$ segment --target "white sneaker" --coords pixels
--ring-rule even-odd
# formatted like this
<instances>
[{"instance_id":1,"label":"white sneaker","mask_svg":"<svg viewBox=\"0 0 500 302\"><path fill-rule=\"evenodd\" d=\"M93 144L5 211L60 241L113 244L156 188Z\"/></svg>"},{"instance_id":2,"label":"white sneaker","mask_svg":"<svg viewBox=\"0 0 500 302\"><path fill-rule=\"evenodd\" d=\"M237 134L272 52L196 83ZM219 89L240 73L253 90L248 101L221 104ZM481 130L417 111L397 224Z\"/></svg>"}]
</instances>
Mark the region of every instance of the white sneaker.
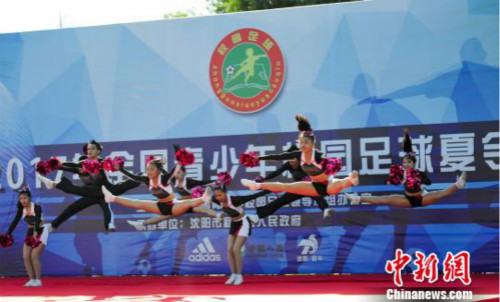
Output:
<instances>
[{"instance_id":1,"label":"white sneaker","mask_svg":"<svg viewBox=\"0 0 500 302\"><path fill-rule=\"evenodd\" d=\"M333 216L334 212L334 211L335 210L331 209L328 208L324 210L323 213L323 219L325 219L329 217Z\"/></svg>"},{"instance_id":2,"label":"white sneaker","mask_svg":"<svg viewBox=\"0 0 500 302\"><path fill-rule=\"evenodd\" d=\"M467 175L466 172L462 172L458 179L457 180L455 184L458 187L456 188L462 189L466 187L466 179Z\"/></svg>"},{"instance_id":3,"label":"white sneaker","mask_svg":"<svg viewBox=\"0 0 500 302\"><path fill-rule=\"evenodd\" d=\"M54 188L56 184L53 181L46 177L39 175L38 176L38 177L40 180L48 190L50 190Z\"/></svg>"},{"instance_id":4,"label":"white sneaker","mask_svg":"<svg viewBox=\"0 0 500 302\"><path fill-rule=\"evenodd\" d=\"M248 214L247 216L250 221L254 224L257 224L258 223L260 219L258 215L254 214Z\"/></svg>"},{"instance_id":5,"label":"white sneaker","mask_svg":"<svg viewBox=\"0 0 500 302\"><path fill-rule=\"evenodd\" d=\"M42 285L42 284L41 280L35 280L37 279L33 280L33 282L31 286L34 287L41 287Z\"/></svg>"},{"instance_id":6,"label":"white sneaker","mask_svg":"<svg viewBox=\"0 0 500 302\"><path fill-rule=\"evenodd\" d=\"M229 278L225 283L225 285L229 285L233 284L234 280L235 282L236 276L235 274L231 274Z\"/></svg>"},{"instance_id":7,"label":"white sneaker","mask_svg":"<svg viewBox=\"0 0 500 302\"><path fill-rule=\"evenodd\" d=\"M44 224L43 226L43 230L40 236L40 240L46 247L48 244L48 238L50 233L52 229L52 228L51 224Z\"/></svg>"},{"instance_id":8,"label":"white sneaker","mask_svg":"<svg viewBox=\"0 0 500 302\"><path fill-rule=\"evenodd\" d=\"M241 179L241 184L246 187L253 191L259 190L261 188L261 184L251 180L247 179Z\"/></svg>"},{"instance_id":9,"label":"white sneaker","mask_svg":"<svg viewBox=\"0 0 500 302\"><path fill-rule=\"evenodd\" d=\"M239 285L243 283L243 279L242 275L238 274L237 276L236 274L236 277L233 283L233 285Z\"/></svg>"},{"instance_id":10,"label":"white sneaker","mask_svg":"<svg viewBox=\"0 0 500 302\"><path fill-rule=\"evenodd\" d=\"M359 175L357 171L353 171L348 175L350 182L351 182L353 186L358 186L359 184Z\"/></svg>"},{"instance_id":11,"label":"white sneaker","mask_svg":"<svg viewBox=\"0 0 500 302\"><path fill-rule=\"evenodd\" d=\"M108 231L111 232L115 232L116 230L116 228L113 222L110 222L108 225Z\"/></svg>"},{"instance_id":12,"label":"white sneaker","mask_svg":"<svg viewBox=\"0 0 500 302\"><path fill-rule=\"evenodd\" d=\"M355 194L345 194L346 198L351 202L351 205L359 205L361 201L361 197Z\"/></svg>"},{"instance_id":13,"label":"white sneaker","mask_svg":"<svg viewBox=\"0 0 500 302\"><path fill-rule=\"evenodd\" d=\"M143 220L134 221L130 220L127 220L127 223L132 226L138 231L142 231L145 230L146 227L143 224Z\"/></svg>"},{"instance_id":14,"label":"white sneaker","mask_svg":"<svg viewBox=\"0 0 500 302\"><path fill-rule=\"evenodd\" d=\"M34 279L30 279L30 280L22 286L26 287L30 287L33 286L33 282L35 281Z\"/></svg>"},{"instance_id":15,"label":"white sneaker","mask_svg":"<svg viewBox=\"0 0 500 302\"><path fill-rule=\"evenodd\" d=\"M109 203L114 202L115 198L115 196L110 192L109 191L105 186L102 186L102 191L106 202Z\"/></svg>"}]
</instances>

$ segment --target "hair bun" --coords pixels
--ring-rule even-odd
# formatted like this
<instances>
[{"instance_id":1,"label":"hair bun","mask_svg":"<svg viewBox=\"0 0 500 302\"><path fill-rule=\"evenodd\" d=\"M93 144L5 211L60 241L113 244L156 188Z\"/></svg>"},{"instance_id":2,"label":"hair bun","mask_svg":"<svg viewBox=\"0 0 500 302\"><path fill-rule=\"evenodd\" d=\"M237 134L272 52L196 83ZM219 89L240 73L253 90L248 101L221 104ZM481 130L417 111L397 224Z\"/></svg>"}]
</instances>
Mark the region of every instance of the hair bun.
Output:
<instances>
[{"instance_id":1,"label":"hair bun","mask_svg":"<svg viewBox=\"0 0 500 302\"><path fill-rule=\"evenodd\" d=\"M296 115L295 118L296 119L298 123L297 127L299 131L311 131L313 130L308 119L305 117L301 115Z\"/></svg>"}]
</instances>

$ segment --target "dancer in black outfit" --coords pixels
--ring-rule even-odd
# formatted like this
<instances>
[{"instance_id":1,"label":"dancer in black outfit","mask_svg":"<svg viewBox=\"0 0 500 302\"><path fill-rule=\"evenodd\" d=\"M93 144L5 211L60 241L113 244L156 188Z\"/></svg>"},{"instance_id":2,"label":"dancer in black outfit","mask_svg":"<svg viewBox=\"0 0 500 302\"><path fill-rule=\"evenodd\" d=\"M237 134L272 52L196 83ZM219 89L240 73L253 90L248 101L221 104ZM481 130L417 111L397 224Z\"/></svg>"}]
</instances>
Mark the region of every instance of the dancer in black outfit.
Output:
<instances>
[{"instance_id":1,"label":"dancer in black outfit","mask_svg":"<svg viewBox=\"0 0 500 302\"><path fill-rule=\"evenodd\" d=\"M245 203L270 193L269 191L261 191L261 192L246 196L232 196L228 194L225 186L222 184L212 190L215 191L211 200L212 202L221 206L224 213L231 218L231 223L228 238L227 252L228 254L228 261L231 271L231 275L225 284L240 285L243 281L242 273L243 263L243 258L241 254L241 250L247 239L251 234L251 221L244 212L242 205Z\"/></svg>"},{"instance_id":2,"label":"dancer in black outfit","mask_svg":"<svg viewBox=\"0 0 500 302\"><path fill-rule=\"evenodd\" d=\"M173 202L177 203L181 203L185 200L189 200L193 198L191 190L198 186L205 186L215 182L210 180L208 181L201 181L194 179L186 177L186 171L183 165L175 174L172 182L172 186L175 193L176 193L181 197ZM165 220L169 219L173 216L169 215L161 215L152 217L146 220L127 220L127 223L135 228L136 230L141 231L145 230L147 225L153 225ZM186 213L195 213L207 215L207 216L221 219L222 213L218 213L209 208L208 208L203 205L197 207L191 208Z\"/></svg>"},{"instance_id":3,"label":"dancer in black outfit","mask_svg":"<svg viewBox=\"0 0 500 302\"><path fill-rule=\"evenodd\" d=\"M146 170L147 176L136 175L127 171L122 166L119 170L131 179L147 186L152 194L157 198L157 202L146 200L141 200L124 198L113 194L104 186L101 187L104 194L106 202L114 202L124 206L144 210L156 214L177 216L183 214L196 207L209 202L209 190L205 191L204 195L200 198L190 200L186 200L182 202L176 203L171 183L173 175L181 168L181 165L177 165L168 173L164 168L164 161L157 159L153 159L147 165Z\"/></svg>"},{"instance_id":4,"label":"dancer in black outfit","mask_svg":"<svg viewBox=\"0 0 500 302\"><path fill-rule=\"evenodd\" d=\"M424 191L422 185L430 185L431 181L425 172L414 169L416 162L415 154L412 149L412 142L408 130L404 129L403 149L406 153L403 159L402 174L398 182L404 184L404 195L399 194L384 196L360 196L353 194L346 194L346 197L350 200L352 205L356 205L365 202L375 205L387 205L397 207L422 207L430 205L445 197L452 195L459 189L465 188L466 184L466 172L462 172L456 183L444 190L428 192ZM420 180L413 186L407 178L407 171L413 168L415 176Z\"/></svg>"},{"instance_id":5,"label":"dancer in black outfit","mask_svg":"<svg viewBox=\"0 0 500 302\"><path fill-rule=\"evenodd\" d=\"M115 227L112 220L113 215L109 206L104 200L104 196L101 189L103 185L107 187L116 194L121 194L140 185L135 182L130 180L114 185L109 182L104 170L100 169L98 174L95 175L82 171L82 160L87 159L102 161L99 157L102 150L102 145L94 140L92 140L82 148L86 156L80 158L79 163L66 162L61 164L57 169L77 174L85 185L81 186L75 186L68 178L63 177L60 182L55 182L45 177L38 175L39 178L48 189L56 188L67 193L83 196L65 208L50 224L46 224L41 237L42 242L47 246L49 234L59 227L61 224L77 213L93 205L99 205L103 211L104 217L104 224L105 230L114 231Z\"/></svg>"},{"instance_id":6,"label":"dancer in black outfit","mask_svg":"<svg viewBox=\"0 0 500 302\"><path fill-rule=\"evenodd\" d=\"M326 174L323 170L322 163L324 159L323 153L315 148L315 137L309 121L301 115L297 115L298 128L300 132L299 138L300 144L300 151L287 152L280 154L267 155L258 157L259 160L288 160L295 159L299 161L301 169L312 179L309 181L301 181L290 183L272 182L264 183L260 183L247 179L241 179L242 185L248 187L253 191L258 190L268 190L274 192L285 192L312 197L321 196L334 195L345 189L359 185L359 179L357 170L350 172L348 177L341 179L337 179Z\"/></svg>"},{"instance_id":7,"label":"dancer in black outfit","mask_svg":"<svg viewBox=\"0 0 500 302\"><path fill-rule=\"evenodd\" d=\"M32 197L30 189L27 186L19 191L19 199L17 205L17 213L6 234L11 237L15 229L21 218L23 218L28 225L28 229L26 235L23 247L23 259L27 273L30 279L24 286L31 287L37 287L42 286L41 277L41 273L42 267L40 259L40 255L44 249L44 245L39 240L40 235L43 230L42 213L42 209L40 205L32 201Z\"/></svg>"},{"instance_id":8,"label":"dancer in black outfit","mask_svg":"<svg viewBox=\"0 0 500 302\"><path fill-rule=\"evenodd\" d=\"M252 222L256 223L260 219L264 218L276 212L280 208L295 201L308 196L289 193L285 193L279 197L279 198L265 206L256 208L257 215L248 215ZM266 181L274 178L280 175L286 171L290 172L294 181L302 181L308 176L302 169L296 159L290 159L278 169L268 174L262 181ZM310 197L317 202L318 207L323 211L323 218L330 217L333 213L333 209L328 209L328 204L323 196L318 196L316 197ZM285 152L293 152L299 150L294 144Z\"/></svg>"}]
</instances>

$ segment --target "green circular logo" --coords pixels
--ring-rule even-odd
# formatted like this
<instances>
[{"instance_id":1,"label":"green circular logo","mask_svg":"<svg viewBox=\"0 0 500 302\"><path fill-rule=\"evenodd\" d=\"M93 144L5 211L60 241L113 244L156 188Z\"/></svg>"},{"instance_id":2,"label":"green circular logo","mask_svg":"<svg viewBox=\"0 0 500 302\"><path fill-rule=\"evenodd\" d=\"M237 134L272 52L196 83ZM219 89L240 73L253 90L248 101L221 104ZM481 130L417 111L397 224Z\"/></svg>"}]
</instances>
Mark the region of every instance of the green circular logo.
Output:
<instances>
[{"instance_id":1,"label":"green circular logo","mask_svg":"<svg viewBox=\"0 0 500 302\"><path fill-rule=\"evenodd\" d=\"M212 55L209 71L211 86L220 102L230 110L240 113L251 113L256 112L266 107L276 99L283 85L285 76L285 67L283 55L277 42L265 32L254 28L243 28L232 32L224 37L217 46Z\"/></svg>"},{"instance_id":2,"label":"green circular logo","mask_svg":"<svg viewBox=\"0 0 500 302\"><path fill-rule=\"evenodd\" d=\"M243 43L233 48L226 57L223 64L224 91L232 94L240 98L248 99L256 96L262 92L270 89L270 82L271 62L265 51L257 45L252 43Z\"/></svg>"}]
</instances>

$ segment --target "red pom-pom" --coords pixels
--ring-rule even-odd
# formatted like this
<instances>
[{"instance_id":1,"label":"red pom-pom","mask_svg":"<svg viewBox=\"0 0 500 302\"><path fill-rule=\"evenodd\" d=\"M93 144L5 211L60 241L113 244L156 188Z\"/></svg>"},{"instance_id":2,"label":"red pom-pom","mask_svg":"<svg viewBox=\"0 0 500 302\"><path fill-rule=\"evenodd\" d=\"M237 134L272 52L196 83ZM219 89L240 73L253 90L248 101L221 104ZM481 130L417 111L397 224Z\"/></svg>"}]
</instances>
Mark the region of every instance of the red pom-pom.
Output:
<instances>
[{"instance_id":1,"label":"red pom-pom","mask_svg":"<svg viewBox=\"0 0 500 302\"><path fill-rule=\"evenodd\" d=\"M115 172L122 168L124 164L124 162L123 158L118 156L113 159L112 159L108 157L102 161L102 169L106 171L113 172Z\"/></svg>"},{"instance_id":2,"label":"red pom-pom","mask_svg":"<svg viewBox=\"0 0 500 302\"><path fill-rule=\"evenodd\" d=\"M258 156L255 152L245 152L240 155L240 162L243 166L248 167L255 167L259 165L259 161Z\"/></svg>"},{"instance_id":3,"label":"red pom-pom","mask_svg":"<svg viewBox=\"0 0 500 302\"><path fill-rule=\"evenodd\" d=\"M153 155L148 155L145 160L146 165L147 164L152 161L155 160L155 156Z\"/></svg>"},{"instance_id":4,"label":"red pom-pom","mask_svg":"<svg viewBox=\"0 0 500 302\"><path fill-rule=\"evenodd\" d=\"M261 183L265 181L265 178L261 176L259 176L255 178L254 181L258 183Z\"/></svg>"},{"instance_id":5,"label":"red pom-pom","mask_svg":"<svg viewBox=\"0 0 500 302\"><path fill-rule=\"evenodd\" d=\"M34 236L29 235L27 237L26 235L24 242L27 246L31 247L34 241L35 241L33 237Z\"/></svg>"},{"instance_id":6,"label":"red pom-pom","mask_svg":"<svg viewBox=\"0 0 500 302\"><path fill-rule=\"evenodd\" d=\"M337 158L324 158L321 163L322 169L325 174L330 175L334 175L338 173L341 169L342 167L342 163L341 159Z\"/></svg>"},{"instance_id":7,"label":"red pom-pom","mask_svg":"<svg viewBox=\"0 0 500 302\"><path fill-rule=\"evenodd\" d=\"M41 243L41 242L38 237L36 240L33 236L29 235L27 236L26 236L24 241L27 246L34 248L38 247Z\"/></svg>"},{"instance_id":8,"label":"red pom-pom","mask_svg":"<svg viewBox=\"0 0 500 302\"><path fill-rule=\"evenodd\" d=\"M196 186L191 190L191 194L193 198L199 198L204 194L205 188L204 188L201 186Z\"/></svg>"},{"instance_id":9,"label":"red pom-pom","mask_svg":"<svg viewBox=\"0 0 500 302\"><path fill-rule=\"evenodd\" d=\"M12 235L10 234L6 234L4 235L0 235L0 246L4 247L2 248L7 248L12 246L14 242L14 239Z\"/></svg>"},{"instance_id":10,"label":"red pom-pom","mask_svg":"<svg viewBox=\"0 0 500 302\"><path fill-rule=\"evenodd\" d=\"M50 169L46 162L41 161L39 162L38 162L36 166L36 170L39 174L43 175L47 175L50 171Z\"/></svg>"},{"instance_id":11,"label":"red pom-pom","mask_svg":"<svg viewBox=\"0 0 500 302\"><path fill-rule=\"evenodd\" d=\"M175 158L178 163L184 166L187 166L192 164L195 162L195 158L193 153L192 152L188 152L184 147L176 152Z\"/></svg>"},{"instance_id":12,"label":"red pom-pom","mask_svg":"<svg viewBox=\"0 0 500 302\"><path fill-rule=\"evenodd\" d=\"M124 166L124 162L125 162L123 158L124 157L118 156L113 159L113 165L117 165L120 169L121 168Z\"/></svg>"},{"instance_id":13,"label":"red pom-pom","mask_svg":"<svg viewBox=\"0 0 500 302\"><path fill-rule=\"evenodd\" d=\"M406 172L406 186L411 189L416 189L420 188L422 180L420 174L417 170L413 169L408 169Z\"/></svg>"},{"instance_id":14,"label":"red pom-pom","mask_svg":"<svg viewBox=\"0 0 500 302\"><path fill-rule=\"evenodd\" d=\"M102 167L101 163L99 162L100 161L87 159L83 161L82 166L82 170L87 173L97 175Z\"/></svg>"},{"instance_id":15,"label":"red pom-pom","mask_svg":"<svg viewBox=\"0 0 500 302\"><path fill-rule=\"evenodd\" d=\"M98 161L93 161L92 164L92 174L96 174L95 175L99 174L99 172L102 168L102 164Z\"/></svg>"},{"instance_id":16,"label":"red pom-pom","mask_svg":"<svg viewBox=\"0 0 500 302\"><path fill-rule=\"evenodd\" d=\"M82 171L88 173L90 173L91 167L90 168L91 163L91 160L87 159L85 159L82 163Z\"/></svg>"},{"instance_id":17,"label":"red pom-pom","mask_svg":"<svg viewBox=\"0 0 500 302\"><path fill-rule=\"evenodd\" d=\"M61 163L59 159L55 156L52 156L46 163L47 167L48 165L49 171L53 171L58 169Z\"/></svg>"},{"instance_id":18,"label":"red pom-pom","mask_svg":"<svg viewBox=\"0 0 500 302\"><path fill-rule=\"evenodd\" d=\"M102 162L102 166L103 170L111 172L115 172L117 170L114 168L113 161L111 158L107 157Z\"/></svg>"},{"instance_id":19,"label":"red pom-pom","mask_svg":"<svg viewBox=\"0 0 500 302\"><path fill-rule=\"evenodd\" d=\"M400 165L391 165L390 170L389 178L387 180L387 184L398 185L400 185L401 184L403 179L404 173L403 167Z\"/></svg>"},{"instance_id":20,"label":"red pom-pom","mask_svg":"<svg viewBox=\"0 0 500 302\"><path fill-rule=\"evenodd\" d=\"M229 172L225 171L226 172L221 172L217 174L218 180L218 181L226 186L229 186L232 181L232 177Z\"/></svg>"}]
</instances>

